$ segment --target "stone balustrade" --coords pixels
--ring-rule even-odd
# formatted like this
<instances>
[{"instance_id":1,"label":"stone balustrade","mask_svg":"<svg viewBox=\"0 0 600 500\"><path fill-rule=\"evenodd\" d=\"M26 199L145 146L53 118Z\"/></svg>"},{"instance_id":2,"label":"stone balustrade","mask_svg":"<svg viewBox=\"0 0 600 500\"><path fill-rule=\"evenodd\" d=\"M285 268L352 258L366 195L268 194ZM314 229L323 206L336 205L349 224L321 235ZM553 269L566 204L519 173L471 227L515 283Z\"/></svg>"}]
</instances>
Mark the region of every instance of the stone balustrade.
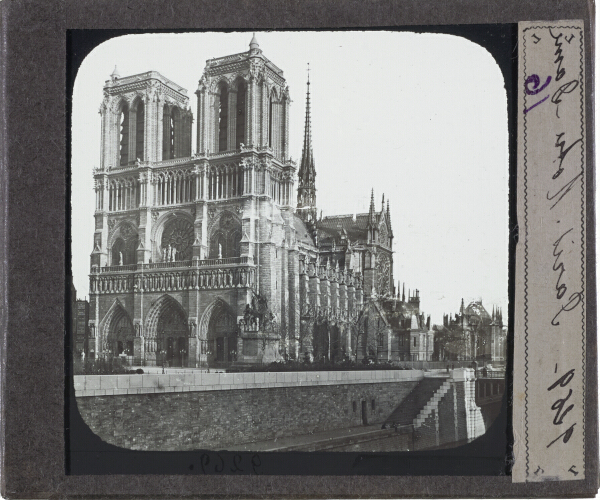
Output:
<instances>
[{"instance_id":1,"label":"stone balustrade","mask_svg":"<svg viewBox=\"0 0 600 500\"><path fill-rule=\"evenodd\" d=\"M90 293L106 294L137 291L154 292L186 290L205 290L252 287L256 282L256 270L253 265L243 264L236 264L235 267L207 266L200 268L175 269L163 268L159 270L147 272L139 270L134 273L94 274L90 276Z\"/></svg>"},{"instance_id":2,"label":"stone balustrade","mask_svg":"<svg viewBox=\"0 0 600 500\"><path fill-rule=\"evenodd\" d=\"M197 260L176 261L123 265L118 265L106 266L98 268L92 268L92 272L105 273L138 271L143 270L200 267L204 268L209 267L214 267L218 268L241 264L251 264L250 258L246 256L238 257L220 258Z\"/></svg>"}]
</instances>

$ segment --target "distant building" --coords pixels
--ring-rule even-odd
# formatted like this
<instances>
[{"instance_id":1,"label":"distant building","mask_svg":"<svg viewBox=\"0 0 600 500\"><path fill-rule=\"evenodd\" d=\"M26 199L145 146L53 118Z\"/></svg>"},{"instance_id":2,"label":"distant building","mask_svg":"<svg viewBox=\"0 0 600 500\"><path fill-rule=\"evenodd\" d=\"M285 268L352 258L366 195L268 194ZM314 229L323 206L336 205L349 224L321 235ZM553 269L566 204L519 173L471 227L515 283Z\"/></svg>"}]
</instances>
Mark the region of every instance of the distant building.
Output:
<instances>
[{"instance_id":1,"label":"distant building","mask_svg":"<svg viewBox=\"0 0 600 500\"><path fill-rule=\"evenodd\" d=\"M71 279L70 290L70 304L69 302L70 310L70 318L71 322L70 327L70 340L71 346L74 351L76 343L77 321L77 292Z\"/></svg>"},{"instance_id":2,"label":"distant building","mask_svg":"<svg viewBox=\"0 0 600 500\"><path fill-rule=\"evenodd\" d=\"M403 290L402 295L398 292L397 296L382 298L376 302L389 328L389 347L385 350L386 354L389 350L389 355L385 359L397 361L428 361L433 359L434 347L434 332L431 328L430 317L423 314L420 310L420 303L419 290L415 290L411 295L410 290L407 301Z\"/></svg>"},{"instance_id":3,"label":"distant building","mask_svg":"<svg viewBox=\"0 0 600 500\"><path fill-rule=\"evenodd\" d=\"M88 349L89 325L88 327L89 317L89 302L86 300L76 300L75 321L75 327L74 342L75 352L78 353L84 352L87 357L89 354Z\"/></svg>"},{"instance_id":4,"label":"distant building","mask_svg":"<svg viewBox=\"0 0 600 500\"><path fill-rule=\"evenodd\" d=\"M435 345L434 360L478 360L483 362L488 361L506 361L506 339L507 333L504 327L501 309L494 307L491 316L483 305L481 300L474 301L465 307L463 298L461 303L460 310L453 318L445 313L443 320L443 325L434 327L435 333Z\"/></svg>"}]
</instances>

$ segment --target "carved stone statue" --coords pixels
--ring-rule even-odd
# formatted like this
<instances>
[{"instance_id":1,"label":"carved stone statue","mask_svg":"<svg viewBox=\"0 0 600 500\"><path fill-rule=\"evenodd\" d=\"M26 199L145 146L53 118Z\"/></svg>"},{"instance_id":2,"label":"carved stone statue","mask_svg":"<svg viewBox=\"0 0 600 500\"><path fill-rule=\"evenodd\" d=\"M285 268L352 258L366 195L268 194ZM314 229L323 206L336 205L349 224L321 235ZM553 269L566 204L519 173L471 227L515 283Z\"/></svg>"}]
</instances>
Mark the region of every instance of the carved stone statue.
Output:
<instances>
[{"instance_id":1,"label":"carved stone statue","mask_svg":"<svg viewBox=\"0 0 600 500\"><path fill-rule=\"evenodd\" d=\"M220 242L218 245L218 259L222 259L222 246Z\"/></svg>"},{"instance_id":2,"label":"carved stone statue","mask_svg":"<svg viewBox=\"0 0 600 500\"><path fill-rule=\"evenodd\" d=\"M119 251L119 265L123 265L123 255L122 251Z\"/></svg>"}]
</instances>

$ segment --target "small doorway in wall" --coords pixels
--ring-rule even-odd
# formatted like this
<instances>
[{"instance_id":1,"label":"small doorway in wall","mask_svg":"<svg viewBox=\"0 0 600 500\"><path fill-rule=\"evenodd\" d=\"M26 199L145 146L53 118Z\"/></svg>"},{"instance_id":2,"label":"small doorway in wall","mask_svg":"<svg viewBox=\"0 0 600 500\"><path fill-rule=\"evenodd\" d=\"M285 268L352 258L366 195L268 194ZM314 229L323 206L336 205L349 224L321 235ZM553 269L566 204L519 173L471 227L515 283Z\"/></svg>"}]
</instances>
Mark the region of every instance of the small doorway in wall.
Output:
<instances>
[{"instance_id":1,"label":"small doorway in wall","mask_svg":"<svg viewBox=\"0 0 600 500\"><path fill-rule=\"evenodd\" d=\"M364 399L361 404L362 424L362 425L366 426L368 425L367 410L367 403Z\"/></svg>"}]
</instances>

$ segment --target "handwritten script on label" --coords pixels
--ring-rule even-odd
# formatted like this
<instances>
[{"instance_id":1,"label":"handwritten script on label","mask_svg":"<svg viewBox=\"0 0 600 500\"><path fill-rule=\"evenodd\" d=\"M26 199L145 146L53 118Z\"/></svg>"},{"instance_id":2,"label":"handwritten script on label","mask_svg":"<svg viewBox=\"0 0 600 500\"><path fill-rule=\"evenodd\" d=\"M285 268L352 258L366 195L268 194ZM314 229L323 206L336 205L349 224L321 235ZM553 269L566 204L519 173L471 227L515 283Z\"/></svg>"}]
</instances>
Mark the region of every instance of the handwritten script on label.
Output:
<instances>
[{"instance_id":1,"label":"handwritten script on label","mask_svg":"<svg viewBox=\"0 0 600 500\"><path fill-rule=\"evenodd\" d=\"M514 394L524 394L524 398L514 398L513 411L515 426L515 465L513 469L513 482L581 479L585 474L584 447L585 425L585 279L585 145L583 23L579 21L556 22L527 22L519 24L519 90L517 207L520 231L516 261Z\"/></svg>"}]
</instances>

